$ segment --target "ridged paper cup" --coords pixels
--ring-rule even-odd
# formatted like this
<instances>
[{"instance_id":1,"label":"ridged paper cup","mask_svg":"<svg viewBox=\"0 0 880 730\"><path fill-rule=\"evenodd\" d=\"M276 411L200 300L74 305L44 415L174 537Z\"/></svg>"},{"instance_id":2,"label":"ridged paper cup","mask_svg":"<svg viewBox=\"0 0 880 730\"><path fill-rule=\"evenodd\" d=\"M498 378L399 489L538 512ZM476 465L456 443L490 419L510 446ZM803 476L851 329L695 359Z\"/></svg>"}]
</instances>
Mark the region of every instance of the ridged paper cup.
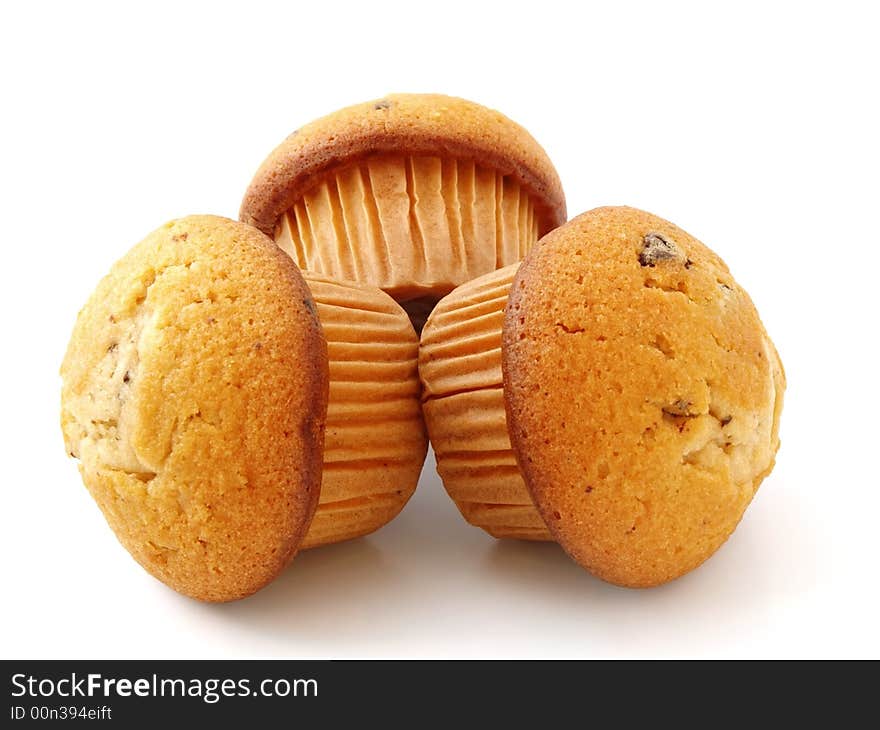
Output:
<instances>
[{"instance_id":1,"label":"ridged paper cup","mask_svg":"<svg viewBox=\"0 0 880 730\"><path fill-rule=\"evenodd\" d=\"M308 271L302 273L312 292L328 348L330 382L325 436L322 485L317 511L301 547L310 548L367 535L395 518L414 492L427 451L427 439L420 408L418 370L418 339L407 315L392 298L372 286L331 279Z\"/></svg>"},{"instance_id":2,"label":"ridged paper cup","mask_svg":"<svg viewBox=\"0 0 880 730\"><path fill-rule=\"evenodd\" d=\"M565 201L557 173L543 149L526 130L499 113L468 101L445 96L402 94L344 109L300 128L271 153L256 174L242 202L241 218L273 237L301 268L336 277L371 284L387 292L408 310L418 330L437 301L461 283L520 260L539 237L565 221Z\"/></svg>"},{"instance_id":3,"label":"ridged paper cup","mask_svg":"<svg viewBox=\"0 0 880 730\"><path fill-rule=\"evenodd\" d=\"M480 277L459 287L438 303L423 329L419 357L419 371L423 387L422 408L437 462L437 468L446 489L466 520L498 538L515 538L531 540L553 540L535 507L519 470L508 435L502 384L501 345L504 310L518 263Z\"/></svg>"},{"instance_id":4,"label":"ridged paper cup","mask_svg":"<svg viewBox=\"0 0 880 730\"><path fill-rule=\"evenodd\" d=\"M457 285L508 263L520 261L539 236L533 200L514 180L471 161L444 160L438 157L409 157L381 156L339 170L305 194L281 218L275 240L301 268L325 272L330 276L375 284L400 301L414 306L424 297L433 298L445 294Z\"/></svg>"}]
</instances>

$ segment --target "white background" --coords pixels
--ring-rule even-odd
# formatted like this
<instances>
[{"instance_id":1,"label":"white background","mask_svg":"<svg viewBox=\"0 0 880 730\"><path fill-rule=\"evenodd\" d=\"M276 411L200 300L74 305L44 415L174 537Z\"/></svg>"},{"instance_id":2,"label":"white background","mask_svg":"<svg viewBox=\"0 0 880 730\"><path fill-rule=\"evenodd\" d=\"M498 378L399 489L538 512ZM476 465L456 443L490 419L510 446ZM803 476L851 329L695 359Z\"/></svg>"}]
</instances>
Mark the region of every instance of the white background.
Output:
<instances>
[{"instance_id":1,"label":"white background","mask_svg":"<svg viewBox=\"0 0 880 730\"><path fill-rule=\"evenodd\" d=\"M880 421L877 356L880 243L880 176L877 23L868 3L695 3L445 2L247 3L234 11L219 4L4 4L0 21L0 200L2 204L2 446L0 652L4 658L73 657L878 657L878 544ZM705 566L672 584L645 592L615 588L590 577L554 546L497 542L463 522L439 483L430 454L418 491L399 519L372 537L302 555L272 585L251 598L231 605L203 605L174 594L141 570L119 546L65 454L58 425L59 365L78 309L115 259L170 217L205 212L234 216L256 165L288 132L319 115L394 91L450 92L499 109L531 130L557 164L572 215L601 204L630 204L677 222L717 251L755 301L787 367L788 383L779 458L734 536Z\"/></svg>"}]
</instances>

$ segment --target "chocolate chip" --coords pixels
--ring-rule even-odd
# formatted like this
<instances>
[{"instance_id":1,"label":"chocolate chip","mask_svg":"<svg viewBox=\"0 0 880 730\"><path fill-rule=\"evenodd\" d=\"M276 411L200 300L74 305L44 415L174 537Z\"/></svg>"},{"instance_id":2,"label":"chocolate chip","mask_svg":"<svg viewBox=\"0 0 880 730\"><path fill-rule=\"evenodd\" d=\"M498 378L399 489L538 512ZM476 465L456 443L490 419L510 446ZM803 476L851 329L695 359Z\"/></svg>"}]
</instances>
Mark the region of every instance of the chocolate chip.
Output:
<instances>
[{"instance_id":1,"label":"chocolate chip","mask_svg":"<svg viewBox=\"0 0 880 730\"><path fill-rule=\"evenodd\" d=\"M693 417L689 410L692 402L680 399L663 408L662 411L670 416L681 417Z\"/></svg>"},{"instance_id":2,"label":"chocolate chip","mask_svg":"<svg viewBox=\"0 0 880 730\"><path fill-rule=\"evenodd\" d=\"M130 377L130 372L126 371L123 378L123 382L125 383L129 383L131 378Z\"/></svg>"},{"instance_id":3,"label":"chocolate chip","mask_svg":"<svg viewBox=\"0 0 880 730\"><path fill-rule=\"evenodd\" d=\"M378 101L374 105L374 110L385 110L389 109L393 104L387 99L383 99Z\"/></svg>"},{"instance_id":4,"label":"chocolate chip","mask_svg":"<svg viewBox=\"0 0 880 730\"><path fill-rule=\"evenodd\" d=\"M639 256L639 263L643 266L654 267L658 261L670 260L679 257L679 253L674 243L658 233L652 232L645 235L643 239L643 249Z\"/></svg>"}]
</instances>

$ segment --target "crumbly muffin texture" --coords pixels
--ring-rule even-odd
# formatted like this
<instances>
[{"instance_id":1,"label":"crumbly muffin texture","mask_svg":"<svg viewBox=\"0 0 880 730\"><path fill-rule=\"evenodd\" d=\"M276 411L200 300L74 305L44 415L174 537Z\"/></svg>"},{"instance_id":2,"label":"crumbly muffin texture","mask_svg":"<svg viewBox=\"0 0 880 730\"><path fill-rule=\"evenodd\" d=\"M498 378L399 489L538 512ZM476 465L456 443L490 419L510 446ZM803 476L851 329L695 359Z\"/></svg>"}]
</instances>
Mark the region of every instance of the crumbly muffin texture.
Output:
<instances>
[{"instance_id":1,"label":"crumbly muffin texture","mask_svg":"<svg viewBox=\"0 0 880 730\"><path fill-rule=\"evenodd\" d=\"M663 219L632 208L596 208L544 237L526 258L515 279L504 322L502 357L509 435L530 492L551 533L577 562L605 580L625 586L653 586L684 574L706 560L732 533L760 484L774 465L785 378L781 363L748 295L734 280L723 261L695 238Z\"/></svg>"},{"instance_id":2,"label":"crumbly muffin texture","mask_svg":"<svg viewBox=\"0 0 880 730\"><path fill-rule=\"evenodd\" d=\"M247 225L212 216L193 216L164 224L115 264L79 313L62 366L62 430L69 455L79 459L82 478L120 541L147 571L181 593L204 600L223 601L247 596L269 582L293 556L311 520L320 490L322 449L328 385L327 353L311 294L293 263L267 237Z\"/></svg>"}]
</instances>

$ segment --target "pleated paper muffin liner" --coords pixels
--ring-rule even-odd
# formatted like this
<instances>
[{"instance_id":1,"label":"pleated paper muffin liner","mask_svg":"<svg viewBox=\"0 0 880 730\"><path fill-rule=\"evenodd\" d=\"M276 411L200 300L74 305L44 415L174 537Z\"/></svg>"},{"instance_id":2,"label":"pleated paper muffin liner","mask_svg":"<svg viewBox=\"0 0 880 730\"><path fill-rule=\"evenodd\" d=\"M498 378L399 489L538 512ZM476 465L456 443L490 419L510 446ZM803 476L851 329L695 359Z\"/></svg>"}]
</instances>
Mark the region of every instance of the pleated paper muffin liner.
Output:
<instances>
[{"instance_id":1,"label":"pleated paper muffin liner","mask_svg":"<svg viewBox=\"0 0 880 730\"><path fill-rule=\"evenodd\" d=\"M308 271L303 274L311 289L328 346L330 380L321 493L318 508L302 547L310 548L369 534L394 518L414 492L427 450L427 440L420 408L417 364L418 340L407 315L389 296L371 286L334 280Z\"/></svg>"},{"instance_id":2,"label":"pleated paper muffin liner","mask_svg":"<svg viewBox=\"0 0 880 730\"><path fill-rule=\"evenodd\" d=\"M538 239L539 225L532 196L511 177L470 161L427 156L378 155L337 169L305 193L280 219L274 238L301 268L337 278L372 284L419 311L428 308L458 285L521 259Z\"/></svg>"},{"instance_id":3,"label":"pleated paper muffin liner","mask_svg":"<svg viewBox=\"0 0 880 730\"><path fill-rule=\"evenodd\" d=\"M508 435L502 385L501 348L503 313L518 264L513 264L463 285L438 303L423 330L419 358L419 370L423 386L422 405L439 472L447 491L467 521L483 529L493 536L537 540L552 539L533 503L517 466Z\"/></svg>"}]
</instances>

